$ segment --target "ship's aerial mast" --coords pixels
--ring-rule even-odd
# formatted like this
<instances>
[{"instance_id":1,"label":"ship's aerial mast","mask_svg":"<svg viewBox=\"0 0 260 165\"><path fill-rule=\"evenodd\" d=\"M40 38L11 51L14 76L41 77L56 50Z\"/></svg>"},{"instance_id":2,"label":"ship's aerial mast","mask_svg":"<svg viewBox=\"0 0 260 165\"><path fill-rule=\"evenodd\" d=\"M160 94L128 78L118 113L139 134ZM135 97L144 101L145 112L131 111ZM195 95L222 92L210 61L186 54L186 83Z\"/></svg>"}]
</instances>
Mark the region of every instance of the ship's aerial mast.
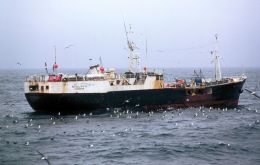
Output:
<instances>
[{"instance_id":1,"label":"ship's aerial mast","mask_svg":"<svg viewBox=\"0 0 260 165\"><path fill-rule=\"evenodd\" d=\"M56 46L55 44L54 49L55 61L55 65L56 63Z\"/></svg>"},{"instance_id":2,"label":"ship's aerial mast","mask_svg":"<svg viewBox=\"0 0 260 165\"><path fill-rule=\"evenodd\" d=\"M56 45L54 45L54 53L55 57L54 61L55 59L53 66L53 73L56 74L57 74L58 64L56 62Z\"/></svg>"},{"instance_id":3,"label":"ship's aerial mast","mask_svg":"<svg viewBox=\"0 0 260 165\"><path fill-rule=\"evenodd\" d=\"M103 66L102 57L100 55L99 60L99 65L102 66Z\"/></svg>"},{"instance_id":4,"label":"ship's aerial mast","mask_svg":"<svg viewBox=\"0 0 260 165\"><path fill-rule=\"evenodd\" d=\"M134 33L130 31L127 31L126 25L124 20L124 27L127 41L127 45L129 50L129 54L128 58L129 60L129 64L128 68L129 72L135 72L137 71L137 67L139 64L139 58L140 60L139 56L136 55L134 51L136 47L134 42L130 40L128 34L130 33ZM131 27L130 25L130 29L131 31Z\"/></svg>"},{"instance_id":5,"label":"ship's aerial mast","mask_svg":"<svg viewBox=\"0 0 260 165\"><path fill-rule=\"evenodd\" d=\"M215 37L215 41L216 39L215 44L215 50L211 51L211 53L213 56L213 60L215 67L215 78L218 82L219 81L223 78L222 77L221 71L219 57L220 59L218 48L218 36L216 33Z\"/></svg>"},{"instance_id":6,"label":"ship's aerial mast","mask_svg":"<svg viewBox=\"0 0 260 165\"><path fill-rule=\"evenodd\" d=\"M145 40L145 56L146 60L144 61L146 61L146 65L145 64L144 68L145 73L147 71L147 67L146 69L147 65L148 53L147 41L147 37Z\"/></svg>"}]
</instances>

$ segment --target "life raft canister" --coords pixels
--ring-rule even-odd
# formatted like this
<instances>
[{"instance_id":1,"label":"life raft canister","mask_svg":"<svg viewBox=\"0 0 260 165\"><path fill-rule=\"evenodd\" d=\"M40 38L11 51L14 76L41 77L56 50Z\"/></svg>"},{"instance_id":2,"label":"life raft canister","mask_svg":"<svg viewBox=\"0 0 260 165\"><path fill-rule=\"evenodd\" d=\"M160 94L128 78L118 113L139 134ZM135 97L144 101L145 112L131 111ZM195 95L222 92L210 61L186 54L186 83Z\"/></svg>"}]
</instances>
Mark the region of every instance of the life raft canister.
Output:
<instances>
[{"instance_id":1,"label":"life raft canister","mask_svg":"<svg viewBox=\"0 0 260 165\"><path fill-rule=\"evenodd\" d=\"M54 63L56 64L53 64L53 69L58 69L59 65L58 67L58 64Z\"/></svg>"},{"instance_id":2,"label":"life raft canister","mask_svg":"<svg viewBox=\"0 0 260 165\"><path fill-rule=\"evenodd\" d=\"M185 84L185 80L179 80L178 79L177 84Z\"/></svg>"},{"instance_id":3,"label":"life raft canister","mask_svg":"<svg viewBox=\"0 0 260 165\"><path fill-rule=\"evenodd\" d=\"M105 69L102 65L100 68L100 72L103 73L104 73Z\"/></svg>"}]
</instances>

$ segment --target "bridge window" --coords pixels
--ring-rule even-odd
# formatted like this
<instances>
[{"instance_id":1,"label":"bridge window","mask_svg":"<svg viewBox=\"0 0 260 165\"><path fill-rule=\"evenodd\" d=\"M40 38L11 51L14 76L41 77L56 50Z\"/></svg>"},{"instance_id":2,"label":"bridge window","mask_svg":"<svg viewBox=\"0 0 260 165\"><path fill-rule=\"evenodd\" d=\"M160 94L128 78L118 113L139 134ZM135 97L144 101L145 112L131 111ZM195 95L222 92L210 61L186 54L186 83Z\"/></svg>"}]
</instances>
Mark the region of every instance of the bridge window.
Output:
<instances>
[{"instance_id":1,"label":"bridge window","mask_svg":"<svg viewBox=\"0 0 260 165\"><path fill-rule=\"evenodd\" d=\"M163 75L156 75L156 80L163 80Z\"/></svg>"},{"instance_id":2,"label":"bridge window","mask_svg":"<svg viewBox=\"0 0 260 165\"><path fill-rule=\"evenodd\" d=\"M30 91L38 91L39 88L38 85L30 85L29 88Z\"/></svg>"}]
</instances>

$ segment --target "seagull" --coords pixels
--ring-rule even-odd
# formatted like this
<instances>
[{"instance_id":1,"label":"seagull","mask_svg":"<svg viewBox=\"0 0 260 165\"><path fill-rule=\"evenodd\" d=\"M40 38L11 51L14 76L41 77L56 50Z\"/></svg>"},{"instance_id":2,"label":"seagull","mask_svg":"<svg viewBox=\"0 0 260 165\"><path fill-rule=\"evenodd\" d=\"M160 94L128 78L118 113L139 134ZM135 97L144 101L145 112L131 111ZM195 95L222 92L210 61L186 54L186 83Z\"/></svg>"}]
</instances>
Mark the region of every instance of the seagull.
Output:
<instances>
[{"instance_id":1,"label":"seagull","mask_svg":"<svg viewBox=\"0 0 260 165\"><path fill-rule=\"evenodd\" d=\"M250 90L245 88L245 90L251 94L252 95L253 95L259 99L260 99L260 96L257 95L256 92Z\"/></svg>"},{"instance_id":2,"label":"seagull","mask_svg":"<svg viewBox=\"0 0 260 165\"><path fill-rule=\"evenodd\" d=\"M194 117L197 117L198 115L199 114L195 113Z\"/></svg>"},{"instance_id":3,"label":"seagull","mask_svg":"<svg viewBox=\"0 0 260 165\"><path fill-rule=\"evenodd\" d=\"M71 44L70 44L63 49L67 49L75 45Z\"/></svg>"},{"instance_id":4,"label":"seagull","mask_svg":"<svg viewBox=\"0 0 260 165\"><path fill-rule=\"evenodd\" d=\"M13 122L14 124L18 123L18 120L14 120Z\"/></svg>"},{"instance_id":5,"label":"seagull","mask_svg":"<svg viewBox=\"0 0 260 165\"><path fill-rule=\"evenodd\" d=\"M20 66L23 65L19 62L15 63Z\"/></svg>"},{"instance_id":6,"label":"seagull","mask_svg":"<svg viewBox=\"0 0 260 165\"><path fill-rule=\"evenodd\" d=\"M48 159L44 154L37 150L36 150L39 155L41 155L41 160L45 160L46 161L48 165L52 165L51 164Z\"/></svg>"}]
</instances>

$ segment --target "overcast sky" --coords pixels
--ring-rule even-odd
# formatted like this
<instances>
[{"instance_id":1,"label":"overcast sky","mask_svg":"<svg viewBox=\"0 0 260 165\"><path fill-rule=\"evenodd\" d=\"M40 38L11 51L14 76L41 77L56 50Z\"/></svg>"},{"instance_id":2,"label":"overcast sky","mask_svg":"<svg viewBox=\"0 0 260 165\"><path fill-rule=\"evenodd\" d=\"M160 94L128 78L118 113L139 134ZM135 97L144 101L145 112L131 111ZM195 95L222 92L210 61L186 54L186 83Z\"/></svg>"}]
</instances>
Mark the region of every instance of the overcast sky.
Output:
<instances>
[{"instance_id":1,"label":"overcast sky","mask_svg":"<svg viewBox=\"0 0 260 165\"><path fill-rule=\"evenodd\" d=\"M46 61L50 67L54 60L54 53L53 46L56 45L57 49L57 60L61 68L83 68L98 62L99 56L101 56L105 67L126 68L128 63L128 52L126 49L126 40L123 23L123 18L125 18L126 24L130 24L135 33L132 37L136 42L143 64L149 67L212 67L210 51L214 48L214 35L218 33L221 59L221 65L224 67L259 67L260 59L260 0L0 0L0 68L43 68ZM145 53L145 41L147 37L147 45L148 54ZM70 44L73 44L67 49L63 49ZM94 61L88 61L91 57ZM17 62L22 63L20 67Z\"/></svg>"}]
</instances>

